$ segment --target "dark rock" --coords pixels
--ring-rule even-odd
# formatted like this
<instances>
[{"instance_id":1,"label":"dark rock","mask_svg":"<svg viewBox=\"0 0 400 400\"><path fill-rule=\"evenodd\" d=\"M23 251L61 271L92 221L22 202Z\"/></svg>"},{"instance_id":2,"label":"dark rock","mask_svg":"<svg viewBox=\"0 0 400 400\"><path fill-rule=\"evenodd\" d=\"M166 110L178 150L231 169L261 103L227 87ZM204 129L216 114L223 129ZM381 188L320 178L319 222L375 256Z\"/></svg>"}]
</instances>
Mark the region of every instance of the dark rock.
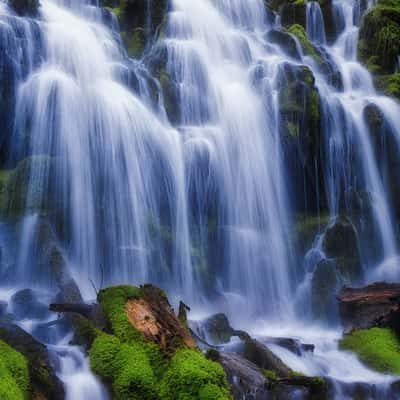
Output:
<instances>
[{"instance_id":1,"label":"dark rock","mask_svg":"<svg viewBox=\"0 0 400 400\"><path fill-rule=\"evenodd\" d=\"M276 44L287 54L297 60L301 60L301 56L295 40L290 34L286 32L273 29L267 33L267 40L272 43Z\"/></svg>"},{"instance_id":2,"label":"dark rock","mask_svg":"<svg viewBox=\"0 0 400 400\"><path fill-rule=\"evenodd\" d=\"M133 57L141 56L146 47L146 45L156 40L158 36L163 34L166 22L167 0L161 0L149 2L142 0L105 0L105 5L118 8L118 14L119 22L121 29L121 35L126 45L129 54Z\"/></svg>"},{"instance_id":3,"label":"dark rock","mask_svg":"<svg viewBox=\"0 0 400 400\"><path fill-rule=\"evenodd\" d=\"M219 360L227 375L228 381L231 385L233 398L239 400L259 400L268 399L267 378L265 377L257 366L235 353L222 353Z\"/></svg>"},{"instance_id":4,"label":"dark rock","mask_svg":"<svg viewBox=\"0 0 400 400\"><path fill-rule=\"evenodd\" d=\"M22 15L28 15L33 16L37 14L38 12L39 5L39 1L37 0L9 0L9 5L14 9L17 14Z\"/></svg>"},{"instance_id":5,"label":"dark rock","mask_svg":"<svg viewBox=\"0 0 400 400\"><path fill-rule=\"evenodd\" d=\"M283 27L288 27L294 24L298 24L306 28L306 1L296 1L294 2L288 2L284 4L280 7L281 21Z\"/></svg>"},{"instance_id":6,"label":"dark rock","mask_svg":"<svg viewBox=\"0 0 400 400\"><path fill-rule=\"evenodd\" d=\"M362 275L362 271L360 257L357 234L355 227L347 217L340 217L326 230L322 245L323 250L327 257L335 260L338 273L343 281L344 282L353 283L357 283L360 279Z\"/></svg>"},{"instance_id":7,"label":"dark rock","mask_svg":"<svg viewBox=\"0 0 400 400\"><path fill-rule=\"evenodd\" d=\"M227 375L229 384L230 382L232 395L235 400L323 400L327 399L326 386L323 380L319 378L298 376L292 376L285 378L279 378L269 371L260 369L258 366L239 355L234 353L221 353L219 361L223 367Z\"/></svg>"},{"instance_id":8,"label":"dark rock","mask_svg":"<svg viewBox=\"0 0 400 400\"><path fill-rule=\"evenodd\" d=\"M392 284L381 282L360 288L352 288L344 287L338 295L339 307L340 315L345 332L349 332L355 329L362 329L377 326L388 326L395 330L400 335L400 284Z\"/></svg>"},{"instance_id":9,"label":"dark rock","mask_svg":"<svg viewBox=\"0 0 400 400\"><path fill-rule=\"evenodd\" d=\"M0 323L0 339L8 344L27 358L28 362L32 385L35 389L44 394L45 398L49 400L60 400L64 399L65 395L63 384L54 371L54 365L45 346L33 338L32 336L16 325L12 324L8 324Z\"/></svg>"},{"instance_id":10,"label":"dark rock","mask_svg":"<svg viewBox=\"0 0 400 400\"><path fill-rule=\"evenodd\" d=\"M7 311L8 303L4 301L0 301L0 318L4 317L6 315Z\"/></svg>"},{"instance_id":11,"label":"dark rock","mask_svg":"<svg viewBox=\"0 0 400 400\"><path fill-rule=\"evenodd\" d=\"M69 272L63 255L61 251L58 246L54 244L50 251L49 256L49 261L50 267L57 285L60 290L60 294L63 302L72 303L78 303L83 301L80 291L76 283Z\"/></svg>"},{"instance_id":12,"label":"dark rock","mask_svg":"<svg viewBox=\"0 0 400 400\"><path fill-rule=\"evenodd\" d=\"M212 316L208 318L200 324L200 329L203 334L203 338L209 342L213 344L219 344L228 343L234 334L234 329L230 325L229 321L225 314L220 313Z\"/></svg>"},{"instance_id":13,"label":"dark rock","mask_svg":"<svg viewBox=\"0 0 400 400\"><path fill-rule=\"evenodd\" d=\"M23 289L14 294L11 298L10 303L11 309L13 313L17 319L42 319L48 316L48 307L37 299L37 294L31 289Z\"/></svg>"},{"instance_id":14,"label":"dark rock","mask_svg":"<svg viewBox=\"0 0 400 400\"><path fill-rule=\"evenodd\" d=\"M288 350L297 355L301 356L305 352L313 352L315 347L313 344L306 344L301 342L297 339L290 338L276 337L269 337L262 340L268 345L270 343L275 344Z\"/></svg>"},{"instance_id":15,"label":"dark rock","mask_svg":"<svg viewBox=\"0 0 400 400\"><path fill-rule=\"evenodd\" d=\"M335 223L326 230L323 242L323 249L326 255L331 258L336 257L353 257L358 254L358 244L357 235L354 227L348 219L344 217L339 217Z\"/></svg>"},{"instance_id":16,"label":"dark rock","mask_svg":"<svg viewBox=\"0 0 400 400\"><path fill-rule=\"evenodd\" d=\"M274 371L279 377L291 377L292 371L266 346L260 342L252 338L249 338L244 341L243 354L242 352L243 357L250 361L262 369Z\"/></svg>"}]
</instances>

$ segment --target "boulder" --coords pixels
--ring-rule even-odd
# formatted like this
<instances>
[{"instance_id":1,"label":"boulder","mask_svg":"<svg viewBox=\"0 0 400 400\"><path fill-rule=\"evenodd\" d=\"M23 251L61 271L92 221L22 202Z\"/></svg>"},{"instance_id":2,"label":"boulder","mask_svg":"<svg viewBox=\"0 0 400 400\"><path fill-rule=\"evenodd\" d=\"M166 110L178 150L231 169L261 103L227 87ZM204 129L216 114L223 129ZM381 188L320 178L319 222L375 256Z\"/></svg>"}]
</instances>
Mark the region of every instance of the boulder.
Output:
<instances>
[{"instance_id":1,"label":"boulder","mask_svg":"<svg viewBox=\"0 0 400 400\"><path fill-rule=\"evenodd\" d=\"M299 339L280 337L269 337L262 340L267 344L275 344L286 349L299 356L306 352L313 352L315 347L313 344L302 343Z\"/></svg>"},{"instance_id":2,"label":"boulder","mask_svg":"<svg viewBox=\"0 0 400 400\"><path fill-rule=\"evenodd\" d=\"M297 60L301 60L301 57L296 41L289 33L273 29L267 33L266 37L269 42L279 45L280 49L284 51L288 55L293 58Z\"/></svg>"},{"instance_id":3,"label":"boulder","mask_svg":"<svg viewBox=\"0 0 400 400\"><path fill-rule=\"evenodd\" d=\"M245 339L242 353L243 357L250 361L262 369L273 371L280 377L289 377L292 375L292 371L283 363L281 359L276 356L269 348L262 343L250 337Z\"/></svg>"},{"instance_id":4,"label":"boulder","mask_svg":"<svg viewBox=\"0 0 400 400\"><path fill-rule=\"evenodd\" d=\"M257 366L235 353L221 353L219 361L223 367L227 375L228 381L232 388L232 394L235 400L240 400L267 399L268 395L267 384L268 382L266 377Z\"/></svg>"},{"instance_id":5,"label":"boulder","mask_svg":"<svg viewBox=\"0 0 400 400\"><path fill-rule=\"evenodd\" d=\"M338 295L340 317L344 328L345 332L349 332L353 330L375 327L390 327L400 334L400 284L394 283L392 284L383 282L380 282L360 288L356 288L344 287Z\"/></svg>"},{"instance_id":6,"label":"boulder","mask_svg":"<svg viewBox=\"0 0 400 400\"><path fill-rule=\"evenodd\" d=\"M334 224L326 229L322 244L322 248L326 256L330 259L334 259L339 276L344 283L357 283L360 279L362 275L362 269L358 244L358 239L356 230L354 226L348 218L343 216L336 219Z\"/></svg>"},{"instance_id":7,"label":"boulder","mask_svg":"<svg viewBox=\"0 0 400 400\"><path fill-rule=\"evenodd\" d=\"M37 294L31 289L24 289L15 293L11 298L10 302L11 310L14 315L17 319L42 319L48 316L48 309L47 305L39 301Z\"/></svg>"},{"instance_id":8,"label":"boulder","mask_svg":"<svg viewBox=\"0 0 400 400\"><path fill-rule=\"evenodd\" d=\"M323 249L327 257L331 258L342 257L353 257L358 256L358 246L357 235L354 227L350 221L345 217L341 217L337 219L335 223L326 230L323 242Z\"/></svg>"},{"instance_id":9,"label":"boulder","mask_svg":"<svg viewBox=\"0 0 400 400\"><path fill-rule=\"evenodd\" d=\"M201 338L212 344L221 344L228 343L231 339L234 334L234 329L230 325L229 321L225 314L220 313L211 316L205 320L200 322L197 326L197 331Z\"/></svg>"},{"instance_id":10,"label":"boulder","mask_svg":"<svg viewBox=\"0 0 400 400\"><path fill-rule=\"evenodd\" d=\"M327 399L327 386L324 380L320 378L296 375L292 374L285 378L280 378L273 371L260 369L258 366L235 353L221 353L219 359L220 363L224 369L231 387L231 392L234 400L268 400L272 399L279 400L323 400Z\"/></svg>"},{"instance_id":11,"label":"boulder","mask_svg":"<svg viewBox=\"0 0 400 400\"><path fill-rule=\"evenodd\" d=\"M50 356L45 346L32 337L32 336L16 325L12 324L0 323L0 339L19 352L26 358L28 362L31 381L34 390L43 394L47 400L60 400L64 399L65 393L63 384L54 371L54 366Z\"/></svg>"}]
</instances>

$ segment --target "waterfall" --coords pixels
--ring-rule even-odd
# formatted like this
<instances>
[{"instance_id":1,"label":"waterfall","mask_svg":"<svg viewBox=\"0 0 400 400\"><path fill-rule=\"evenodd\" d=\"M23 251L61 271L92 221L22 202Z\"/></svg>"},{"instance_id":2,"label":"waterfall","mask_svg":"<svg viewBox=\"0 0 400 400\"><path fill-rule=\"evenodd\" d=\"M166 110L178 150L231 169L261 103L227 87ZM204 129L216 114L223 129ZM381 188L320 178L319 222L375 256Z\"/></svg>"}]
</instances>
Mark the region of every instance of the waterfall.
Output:
<instances>
[{"instance_id":1,"label":"waterfall","mask_svg":"<svg viewBox=\"0 0 400 400\"><path fill-rule=\"evenodd\" d=\"M380 280L397 281L400 276L393 193L372 129L365 116L370 106L376 107L384 119L385 138L390 136L390 151L400 155L399 103L376 92L371 74L357 60L357 45L362 11L358 0L333 0L332 29L328 29L324 4L308 0L305 9L306 29L311 49L307 48L293 29L282 29L280 18L267 8L264 0L170 0L162 26L153 38L151 10L155 0L147 0L146 43L142 59L129 58L116 16L93 0L41 0L38 18L18 16L0 0L0 74L8 74L9 80L0 89L13 101L0 108L0 143L8 149L5 174L26 176L25 189L23 204L13 201L9 218L0 224L0 246L8 248L0 258L0 275L12 289L28 287L55 294L54 272L42 259L41 249L47 245L42 224L48 224L71 275L75 277L85 299L94 298L93 288L115 284L155 283L166 290L174 303L181 299L198 310L224 310L236 324L253 324L264 334L279 328L287 337L304 328L304 341L311 337L317 345L313 359L274 349L295 371L328 376L336 386L336 399L344 398L342 383L357 382L381 384L385 390L393 378L369 371L352 356L339 351L336 332L307 329L315 323L311 310L312 282L319 263L333 260L323 250L324 234L344 216L356 232L362 273L356 284ZM59 375L67 385L69 399L84 397L108 398L104 389L92 374L82 350L63 341L52 344L60 362ZM298 249L297 216L317 216L319 225L307 249ZM354 197L364 206L354 211ZM287 44L276 38L283 34Z\"/></svg>"},{"instance_id":2,"label":"waterfall","mask_svg":"<svg viewBox=\"0 0 400 400\"><path fill-rule=\"evenodd\" d=\"M322 12L319 3L316 1L307 2L307 13L306 17L307 25L307 33L309 38L314 42L320 44L325 44L326 40L325 27Z\"/></svg>"},{"instance_id":3,"label":"waterfall","mask_svg":"<svg viewBox=\"0 0 400 400\"><path fill-rule=\"evenodd\" d=\"M179 89L180 129L183 135L186 154L186 172L188 179L188 191L198 197L192 217L192 224L201 225L207 218L206 212L213 206L218 220L218 239L223 252L219 275L224 292L233 292L242 295L250 308L267 310L272 315L290 313L290 255L286 250L289 244L288 229L289 219L287 193L283 184L285 172L282 163L282 151L277 126L277 104L273 86L277 79L277 71L271 65L269 75L265 79L271 86L264 90L272 90L272 97L266 100L252 84L250 70L252 64L263 61L262 34L265 18L262 1L252 1L250 8L247 1L190 2L182 0L174 0L165 43L168 54L167 70ZM197 171L204 168L207 175L205 183ZM256 31L252 34L247 32L242 27L251 27Z\"/></svg>"}]
</instances>

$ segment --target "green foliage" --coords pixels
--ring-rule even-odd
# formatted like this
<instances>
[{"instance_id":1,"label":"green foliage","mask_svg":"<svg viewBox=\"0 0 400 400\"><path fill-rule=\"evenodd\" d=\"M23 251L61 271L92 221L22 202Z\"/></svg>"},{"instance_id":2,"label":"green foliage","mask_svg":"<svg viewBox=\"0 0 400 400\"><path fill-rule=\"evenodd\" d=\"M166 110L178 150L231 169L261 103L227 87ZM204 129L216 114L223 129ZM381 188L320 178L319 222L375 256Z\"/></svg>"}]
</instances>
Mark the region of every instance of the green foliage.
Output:
<instances>
[{"instance_id":1,"label":"green foliage","mask_svg":"<svg viewBox=\"0 0 400 400\"><path fill-rule=\"evenodd\" d=\"M212 400L226 400L230 399L228 387L225 374L221 366L214 362L206 359L203 354L195 350L181 349L174 356L171 361L169 368L164 375L160 385L160 398L164 400L187 400L191 399Z\"/></svg>"},{"instance_id":2,"label":"green foliage","mask_svg":"<svg viewBox=\"0 0 400 400\"><path fill-rule=\"evenodd\" d=\"M318 63L322 61L320 55L319 55L311 42L308 37L303 26L302 26L298 24L294 24L288 28L288 32L298 38L305 54L310 56L314 58Z\"/></svg>"},{"instance_id":3,"label":"green foliage","mask_svg":"<svg viewBox=\"0 0 400 400\"><path fill-rule=\"evenodd\" d=\"M377 88L381 90L386 93L386 94L394 97L400 100L400 73L395 74L379 76L376 77L375 81Z\"/></svg>"},{"instance_id":4,"label":"green foliage","mask_svg":"<svg viewBox=\"0 0 400 400\"><path fill-rule=\"evenodd\" d=\"M374 369L381 372L400 375L400 344L395 334L389 328L369 328L355 331L341 340L340 347L343 349L352 351L356 353L362 362Z\"/></svg>"},{"instance_id":5,"label":"green foliage","mask_svg":"<svg viewBox=\"0 0 400 400\"><path fill-rule=\"evenodd\" d=\"M358 49L359 58L369 68L371 72L381 74L389 74L394 72L398 55L400 52L400 5L398 1L392 0L380 0L372 9L367 12L363 18L360 30Z\"/></svg>"},{"instance_id":6,"label":"green foliage","mask_svg":"<svg viewBox=\"0 0 400 400\"><path fill-rule=\"evenodd\" d=\"M1 340L0 343L0 399L5 400L22 400L27 399L29 387L29 379L28 362L21 354L13 349Z\"/></svg>"}]
</instances>

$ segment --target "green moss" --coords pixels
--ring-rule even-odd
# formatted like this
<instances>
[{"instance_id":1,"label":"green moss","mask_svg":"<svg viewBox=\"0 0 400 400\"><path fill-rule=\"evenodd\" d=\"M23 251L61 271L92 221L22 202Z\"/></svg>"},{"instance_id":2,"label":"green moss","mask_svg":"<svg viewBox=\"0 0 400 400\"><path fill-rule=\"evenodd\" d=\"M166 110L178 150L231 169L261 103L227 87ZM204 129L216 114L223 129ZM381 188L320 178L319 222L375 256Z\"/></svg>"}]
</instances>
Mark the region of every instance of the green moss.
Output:
<instances>
[{"instance_id":1,"label":"green moss","mask_svg":"<svg viewBox=\"0 0 400 400\"><path fill-rule=\"evenodd\" d=\"M319 55L309 39L304 28L300 25L299 24L295 24L291 26L290 26L287 31L298 38L305 54L315 58L313 59L319 63L322 61L320 55Z\"/></svg>"},{"instance_id":2,"label":"green moss","mask_svg":"<svg viewBox=\"0 0 400 400\"><path fill-rule=\"evenodd\" d=\"M99 294L98 299L111 324L113 335L102 333L96 336L89 352L91 369L112 387L113 397L117 400L187 400L195 399L204 400L228 400L230 397L225 373L220 365L207 359L201 352L180 347L170 360L156 344L147 342L142 334L134 329L128 320L125 310L125 304L130 299L141 298L143 289L129 286L118 286L102 290Z\"/></svg>"},{"instance_id":3,"label":"green moss","mask_svg":"<svg viewBox=\"0 0 400 400\"><path fill-rule=\"evenodd\" d=\"M380 372L400 375L400 344L395 334L389 328L369 328L355 331L343 338L340 342L341 349L350 350L357 354L361 361L370 367Z\"/></svg>"},{"instance_id":4,"label":"green moss","mask_svg":"<svg viewBox=\"0 0 400 400\"><path fill-rule=\"evenodd\" d=\"M127 50L129 56L134 57L139 57L143 52L145 48L146 44L146 37L144 29L140 28L137 28L132 31L121 32L121 35L125 43Z\"/></svg>"},{"instance_id":5,"label":"green moss","mask_svg":"<svg viewBox=\"0 0 400 400\"><path fill-rule=\"evenodd\" d=\"M214 362L206 359L203 354L195 350L181 349L176 353L172 359L169 367L162 379L160 386L160 398L164 400L188 399L204 399L227 400L231 398L229 393L228 386L225 374L221 366ZM214 395L214 397L209 396Z\"/></svg>"},{"instance_id":6,"label":"green moss","mask_svg":"<svg viewBox=\"0 0 400 400\"><path fill-rule=\"evenodd\" d=\"M390 0L380 0L376 5L367 12L363 18L360 30L358 48L359 59L374 73L385 74L394 73L398 55L400 52L400 5L398 1Z\"/></svg>"},{"instance_id":7,"label":"green moss","mask_svg":"<svg viewBox=\"0 0 400 400\"><path fill-rule=\"evenodd\" d=\"M133 286L116 286L99 291L98 300L101 305L104 312L111 323L111 327L113 332L121 341L125 342L141 340L143 339L142 334L133 328L129 322L125 310L125 306L128 300L133 299L141 298L141 289Z\"/></svg>"},{"instance_id":8,"label":"green moss","mask_svg":"<svg viewBox=\"0 0 400 400\"><path fill-rule=\"evenodd\" d=\"M263 369L262 372L265 377L270 380L276 381L278 378L278 376L276 372L272 370L269 370Z\"/></svg>"},{"instance_id":9,"label":"green moss","mask_svg":"<svg viewBox=\"0 0 400 400\"><path fill-rule=\"evenodd\" d=\"M3 400L23 400L28 398L29 384L29 379L28 362L21 354L13 349L1 340L0 343L0 398Z\"/></svg>"},{"instance_id":10,"label":"green moss","mask_svg":"<svg viewBox=\"0 0 400 400\"><path fill-rule=\"evenodd\" d=\"M151 359L148 354L146 346L141 343L122 343L117 337L110 335L104 334L96 338L90 351L90 364L93 371L111 384L115 399L129 399L136 400L149 399L158 399L157 392L156 376L150 364Z\"/></svg>"},{"instance_id":11,"label":"green moss","mask_svg":"<svg viewBox=\"0 0 400 400\"><path fill-rule=\"evenodd\" d=\"M26 211L47 212L49 208L48 187L49 175L52 168L52 158L45 155L37 155L26 158L19 162L14 170L4 171L1 178L2 181L0 185L2 194L2 202L1 207L3 214L10 216L14 216L22 214ZM33 175L32 171L36 172Z\"/></svg>"}]
</instances>

